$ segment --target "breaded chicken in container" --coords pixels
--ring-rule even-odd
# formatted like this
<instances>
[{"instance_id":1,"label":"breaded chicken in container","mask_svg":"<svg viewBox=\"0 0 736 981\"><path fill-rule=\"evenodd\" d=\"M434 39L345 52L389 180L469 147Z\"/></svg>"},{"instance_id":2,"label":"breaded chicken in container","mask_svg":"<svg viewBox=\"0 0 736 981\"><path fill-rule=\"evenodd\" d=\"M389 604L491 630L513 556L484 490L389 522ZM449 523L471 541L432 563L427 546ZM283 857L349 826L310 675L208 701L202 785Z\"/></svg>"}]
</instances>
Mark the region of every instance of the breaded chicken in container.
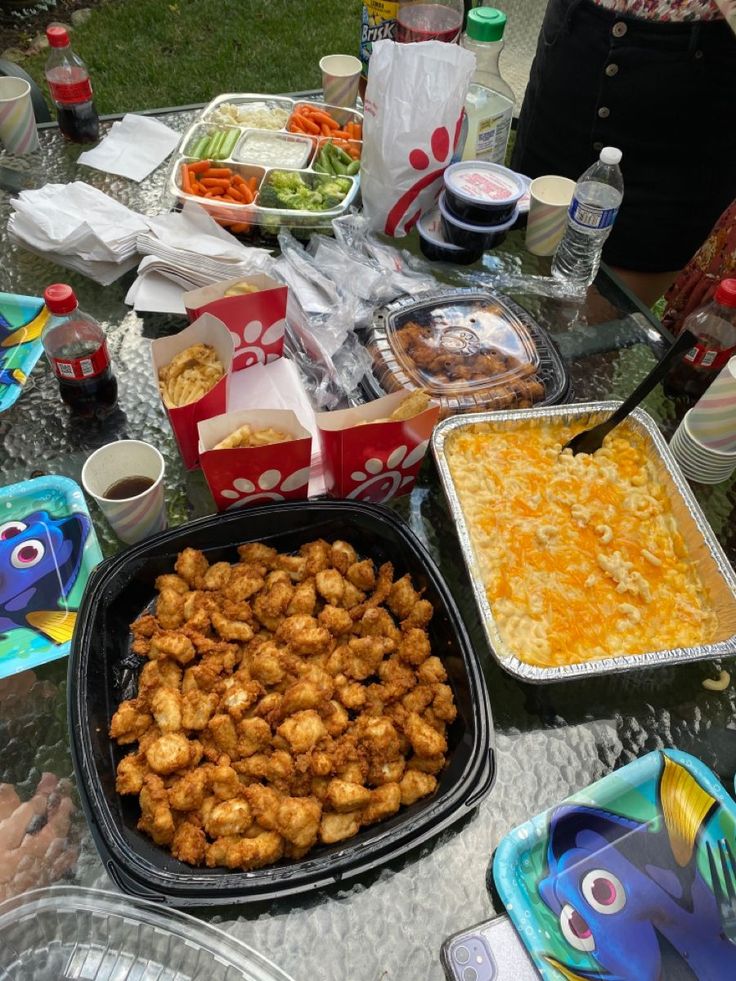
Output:
<instances>
[{"instance_id":1,"label":"breaded chicken in container","mask_svg":"<svg viewBox=\"0 0 736 981\"><path fill-rule=\"evenodd\" d=\"M189 865L238 870L259 869L284 859L299 860L316 846L343 842L435 792L448 757L448 729L458 714L445 667L427 632L435 609L408 575L398 575L390 561L379 565L357 553L349 541L317 539L286 555L258 541L239 546L237 562L209 562L204 553L189 547L180 552L173 570L158 577L154 605L131 624L133 652L146 659L138 678L137 697L120 702L110 724L110 738L131 751L117 764L117 793L139 797L138 829Z\"/></svg>"}]
</instances>

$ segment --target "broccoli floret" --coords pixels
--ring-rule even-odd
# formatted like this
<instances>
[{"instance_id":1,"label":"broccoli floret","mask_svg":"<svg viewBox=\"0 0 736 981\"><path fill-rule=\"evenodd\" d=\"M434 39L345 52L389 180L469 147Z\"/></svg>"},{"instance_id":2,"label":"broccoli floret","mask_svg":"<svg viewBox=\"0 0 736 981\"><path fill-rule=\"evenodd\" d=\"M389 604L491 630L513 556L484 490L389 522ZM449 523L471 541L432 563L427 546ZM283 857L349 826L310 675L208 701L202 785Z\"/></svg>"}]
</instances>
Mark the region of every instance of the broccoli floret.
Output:
<instances>
[{"instance_id":1,"label":"broccoli floret","mask_svg":"<svg viewBox=\"0 0 736 981\"><path fill-rule=\"evenodd\" d=\"M270 174L267 183L261 192L259 203L264 207L283 208L293 210L321 210L323 206L318 192L310 188L297 172L275 171Z\"/></svg>"},{"instance_id":2,"label":"broccoli floret","mask_svg":"<svg viewBox=\"0 0 736 981\"><path fill-rule=\"evenodd\" d=\"M321 210L328 210L337 206L341 203L351 186L351 182L345 178L341 177L331 177L321 181L318 187L319 193L322 199L322 206Z\"/></svg>"}]
</instances>

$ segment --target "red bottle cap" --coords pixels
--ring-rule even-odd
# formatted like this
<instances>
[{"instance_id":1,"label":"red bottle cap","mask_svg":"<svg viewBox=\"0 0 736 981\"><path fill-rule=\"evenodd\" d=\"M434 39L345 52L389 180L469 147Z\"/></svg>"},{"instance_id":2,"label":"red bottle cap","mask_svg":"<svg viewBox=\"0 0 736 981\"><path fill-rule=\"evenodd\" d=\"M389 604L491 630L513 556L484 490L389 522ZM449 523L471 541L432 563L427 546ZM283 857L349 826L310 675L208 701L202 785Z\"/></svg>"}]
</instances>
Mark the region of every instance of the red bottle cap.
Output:
<instances>
[{"instance_id":1,"label":"red bottle cap","mask_svg":"<svg viewBox=\"0 0 736 981\"><path fill-rule=\"evenodd\" d=\"M68 46L70 42L67 30L63 27L58 25L53 25L46 28L46 36L49 42L49 45L56 48Z\"/></svg>"},{"instance_id":2,"label":"red bottle cap","mask_svg":"<svg viewBox=\"0 0 736 981\"><path fill-rule=\"evenodd\" d=\"M44 300L47 308L51 313L59 315L68 313L76 309L78 302L73 290L70 285L59 283L50 285L44 290Z\"/></svg>"},{"instance_id":3,"label":"red bottle cap","mask_svg":"<svg viewBox=\"0 0 736 981\"><path fill-rule=\"evenodd\" d=\"M730 278L722 281L716 289L714 298L716 302L727 307L736 308L736 278Z\"/></svg>"}]
</instances>

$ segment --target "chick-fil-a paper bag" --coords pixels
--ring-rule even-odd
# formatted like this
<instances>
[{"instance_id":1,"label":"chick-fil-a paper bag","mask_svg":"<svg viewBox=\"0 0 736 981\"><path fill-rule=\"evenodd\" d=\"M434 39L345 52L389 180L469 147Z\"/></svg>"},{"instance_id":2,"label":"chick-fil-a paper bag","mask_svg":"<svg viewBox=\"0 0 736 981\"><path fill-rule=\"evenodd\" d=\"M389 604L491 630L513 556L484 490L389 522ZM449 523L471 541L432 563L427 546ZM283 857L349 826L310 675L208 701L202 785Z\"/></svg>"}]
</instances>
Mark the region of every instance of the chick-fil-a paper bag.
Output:
<instances>
[{"instance_id":1,"label":"chick-fil-a paper bag","mask_svg":"<svg viewBox=\"0 0 736 981\"><path fill-rule=\"evenodd\" d=\"M439 405L433 402L426 410L407 420L388 420L389 415L408 397L406 391L389 395L360 407L316 414L316 419L322 446L322 457L326 489L329 496L380 503L409 492L414 484L439 414Z\"/></svg>"},{"instance_id":2,"label":"chick-fil-a paper bag","mask_svg":"<svg viewBox=\"0 0 736 981\"><path fill-rule=\"evenodd\" d=\"M174 335L154 340L151 345L151 350L154 375L158 384L160 370L169 364L178 353L195 344L209 344L214 348L224 368L224 375L210 390L197 400L186 405L178 407L169 406L162 400L175 436L185 467L192 470L198 463L198 441L197 422L226 411L230 376L232 369L234 343L230 332L222 321L209 314L204 314L188 327Z\"/></svg>"},{"instance_id":3,"label":"chick-fil-a paper bag","mask_svg":"<svg viewBox=\"0 0 736 981\"><path fill-rule=\"evenodd\" d=\"M288 410L242 410L223 414L199 423L199 445L200 463L218 511L234 509L253 504L302 498L306 498L310 474L311 435L299 422L295 414ZM243 447L215 449L216 445L246 423L256 430L272 429L290 435L290 440L258 447Z\"/></svg>"},{"instance_id":4,"label":"chick-fil-a paper bag","mask_svg":"<svg viewBox=\"0 0 736 981\"><path fill-rule=\"evenodd\" d=\"M205 313L209 313L223 321L232 334L235 347L233 371L237 371L257 363L267 363L281 357L283 350L288 294L288 287L264 274L253 274L209 285L184 294L183 299L189 319L193 320ZM229 288L242 282L256 287L256 291L232 296L224 295Z\"/></svg>"},{"instance_id":5,"label":"chick-fil-a paper bag","mask_svg":"<svg viewBox=\"0 0 736 981\"><path fill-rule=\"evenodd\" d=\"M460 130L463 109L475 64L475 56L460 46L437 41L402 44L383 39L374 44L364 106L363 151L361 161L361 191L364 211L374 229L395 237L405 236L425 211L433 207L441 190L444 170L450 163Z\"/></svg>"}]
</instances>

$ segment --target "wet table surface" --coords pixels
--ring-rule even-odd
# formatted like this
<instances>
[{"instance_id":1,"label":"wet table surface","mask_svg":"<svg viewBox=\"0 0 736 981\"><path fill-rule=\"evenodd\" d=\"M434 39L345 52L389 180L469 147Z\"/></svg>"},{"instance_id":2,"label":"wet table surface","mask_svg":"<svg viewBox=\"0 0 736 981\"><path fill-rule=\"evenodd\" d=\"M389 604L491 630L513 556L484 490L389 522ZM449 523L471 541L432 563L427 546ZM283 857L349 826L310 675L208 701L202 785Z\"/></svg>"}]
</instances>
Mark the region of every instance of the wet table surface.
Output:
<instances>
[{"instance_id":1,"label":"wet table surface","mask_svg":"<svg viewBox=\"0 0 736 981\"><path fill-rule=\"evenodd\" d=\"M219 908L215 914L197 911L270 957L298 980L440 979L439 948L444 937L495 913L484 882L488 863L499 840L515 825L636 757L656 748L675 747L699 756L730 787L736 764L735 686L721 693L704 690L702 680L717 674L718 664L705 663L611 676L567 684L527 686L511 678L490 658L434 466L428 459L413 493L394 505L438 561L451 586L482 660L494 715L497 777L492 791L469 817L400 861L346 885L271 904L268 908ZM73 285L82 307L103 323L120 386L120 412L103 423L73 424L61 403L46 361L36 366L29 386L12 409L0 415L2 484L26 479L38 471L66 475L78 481L83 462L93 449L115 438L142 438L160 447L167 464L167 504L173 525L213 511L202 473L183 470L149 367L148 340L182 329L180 317L136 314L123 304L133 273L104 288L7 242L10 189L83 179L136 210L152 215L165 208L166 163L140 184L76 165L80 148L66 144L54 128L41 131L41 150L27 158L0 157L0 290L39 296L47 283L62 280ZM70 755L66 716L66 658L0 682L0 898L38 886L64 882L100 888L114 888L97 855L78 804ZM534 278L509 290L555 338L568 363L575 402L625 396L667 345L653 320L603 271L583 301L549 297ZM736 556L736 482L716 486L694 485L694 491L732 562ZM523 250L523 231L511 233L501 251L485 258L488 273L539 276L549 272L549 260L534 258ZM658 390L644 403L668 436L676 426L678 409ZM93 504L89 505L104 554L111 555L121 547ZM160 118L182 132L192 123L193 111L164 112ZM22 836L16 828L35 822L44 832Z\"/></svg>"}]
</instances>

